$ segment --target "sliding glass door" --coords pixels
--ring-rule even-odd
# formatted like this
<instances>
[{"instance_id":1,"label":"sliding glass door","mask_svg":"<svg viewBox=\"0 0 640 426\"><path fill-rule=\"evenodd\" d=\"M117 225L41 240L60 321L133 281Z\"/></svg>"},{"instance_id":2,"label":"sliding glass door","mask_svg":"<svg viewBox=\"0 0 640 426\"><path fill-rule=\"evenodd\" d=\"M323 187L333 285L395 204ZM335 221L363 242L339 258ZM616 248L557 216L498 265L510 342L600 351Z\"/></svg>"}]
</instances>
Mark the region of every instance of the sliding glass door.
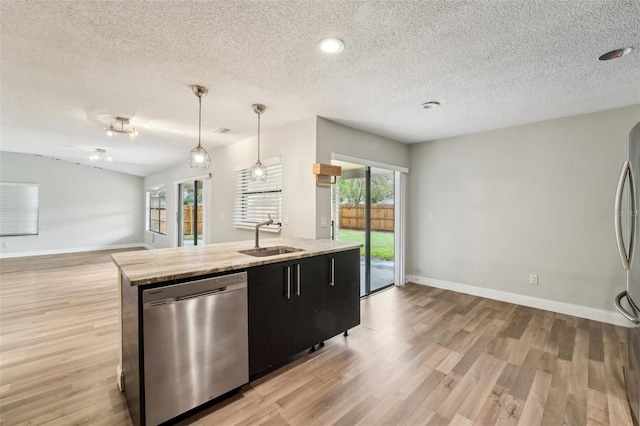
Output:
<instances>
[{"instance_id":1,"label":"sliding glass door","mask_svg":"<svg viewBox=\"0 0 640 426\"><path fill-rule=\"evenodd\" d=\"M332 239L363 244L361 251L361 297L395 284L395 176L393 171L338 161L331 162L342 167L342 175L332 189Z\"/></svg>"},{"instance_id":2,"label":"sliding glass door","mask_svg":"<svg viewBox=\"0 0 640 426\"><path fill-rule=\"evenodd\" d=\"M178 246L183 246L204 245L204 230L203 226L204 208L204 201L203 180L195 180L191 182L183 182L178 185Z\"/></svg>"}]
</instances>

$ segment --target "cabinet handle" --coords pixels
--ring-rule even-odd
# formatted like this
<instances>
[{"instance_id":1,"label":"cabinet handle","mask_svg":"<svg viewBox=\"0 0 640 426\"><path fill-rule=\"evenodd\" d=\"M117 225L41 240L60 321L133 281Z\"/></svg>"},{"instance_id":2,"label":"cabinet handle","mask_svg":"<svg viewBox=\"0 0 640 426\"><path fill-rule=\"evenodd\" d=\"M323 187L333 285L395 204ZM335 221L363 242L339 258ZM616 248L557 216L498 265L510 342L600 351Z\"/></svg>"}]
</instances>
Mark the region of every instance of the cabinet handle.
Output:
<instances>
[{"instance_id":1,"label":"cabinet handle","mask_svg":"<svg viewBox=\"0 0 640 426\"><path fill-rule=\"evenodd\" d=\"M296 264L297 274L296 291L296 295L299 296L300 296L301 292L301 285L300 268L300 264Z\"/></svg>"},{"instance_id":2,"label":"cabinet handle","mask_svg":"<svg viewBox=\"0 0 640 426\"><path fill-rule=\"evenodd\" d=\"M285 297L288 299L292 298L291 297L291 269L289 266L285 267L286 278L286 282Z\"/></svg>"},{"instance_id":3,"label":"cabinet handle","mask_svg":"<svg viewBox=\"0 0 640 426\"><path fill-rule=\"evenodd\" d=\"M331 272L330 282L330 286L335 286L335 258L331 258L331 269L330 274Z\"/></svg>"}]
</instances>

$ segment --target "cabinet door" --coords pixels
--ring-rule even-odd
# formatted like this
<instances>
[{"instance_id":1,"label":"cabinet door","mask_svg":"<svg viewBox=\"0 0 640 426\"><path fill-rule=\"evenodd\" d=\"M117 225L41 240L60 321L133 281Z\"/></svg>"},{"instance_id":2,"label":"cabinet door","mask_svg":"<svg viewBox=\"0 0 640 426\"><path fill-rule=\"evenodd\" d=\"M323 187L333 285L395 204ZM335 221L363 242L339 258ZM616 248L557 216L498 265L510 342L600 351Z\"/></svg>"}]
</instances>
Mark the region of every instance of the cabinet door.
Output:
<instances>
[{"instance_id":1,"label":"cabinet door","mask_svg":"<svg viewBox=\"0 0 640 426\"><path fill-rule=\"evenodd\" d=\"M292 353L297 353L325 340L326 316L326 288L327 264L326 257L321 256L297 260L293 262L292 306L293 312Z\"/></svg>"},{"instance_id":2,"label":"cabinet door","mask_svg":"<svg viewBox=\"0 0 640 426\"><path fill-rule=\"evenodd\" d=\"M291 262L285 262L256 267L248 269L248 291L249 371L251 377L281 362L291 356L292 304L293 288L289 288Z\"/></svg>"},{"instance_id":3,"label":"cabinet door","mask_svg":"<svg viewBox=\"0 0 640 426\"><path fill-rule=\"evenodd\" d=\"M328 255L327 296L327 338L332 337L360 324L360 256L358 249Z\"/></svg>"}]
</instances>

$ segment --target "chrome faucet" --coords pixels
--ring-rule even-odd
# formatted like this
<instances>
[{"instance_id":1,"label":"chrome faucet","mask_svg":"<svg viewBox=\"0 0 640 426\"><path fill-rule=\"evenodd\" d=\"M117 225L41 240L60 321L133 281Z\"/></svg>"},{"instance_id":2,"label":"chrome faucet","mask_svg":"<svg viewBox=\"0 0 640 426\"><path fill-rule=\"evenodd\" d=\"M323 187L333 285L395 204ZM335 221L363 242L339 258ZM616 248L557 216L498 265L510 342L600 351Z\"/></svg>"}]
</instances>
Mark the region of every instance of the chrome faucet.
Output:
<instances>
[{"instance_id":1,"label":"chrome faucet","mask_svg":"<svg viewBox=\"0 0 640 426\"><path fill-rule=\"evenodd\" d=\"M258 223L255 227L255 247L253 248L259 248L259 228L263 226L272 224L274 223L269 214L268 215L269 219L265 221Z\"/></svg>"}]
</instances>

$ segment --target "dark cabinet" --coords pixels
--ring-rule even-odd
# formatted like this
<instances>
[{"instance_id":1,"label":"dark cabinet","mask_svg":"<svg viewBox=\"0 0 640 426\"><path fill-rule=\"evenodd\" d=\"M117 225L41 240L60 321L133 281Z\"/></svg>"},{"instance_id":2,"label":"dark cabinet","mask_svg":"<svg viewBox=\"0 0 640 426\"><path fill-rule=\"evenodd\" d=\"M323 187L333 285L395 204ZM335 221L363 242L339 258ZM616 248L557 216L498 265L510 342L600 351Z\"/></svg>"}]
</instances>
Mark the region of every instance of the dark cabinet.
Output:
<instances>
[{"instance_id":1,"label":"dark cabinet","mask_svg":"<svg viewBox=\"0 0 640 426\"><path fill-rule=\"evenodd\" d=\"M292 307L292 333L291 352L295 354L325 340L326 316L325 306L326 294L326 287L327 265L318 256L297 261L292 268L293 275L291 303Z\"/></svg>"},{"instance_id":2,"label":"dark cabinet","mask_svg":"<svg viewBox=\"0 0 640 426\"><path fill-rule=\"evenodd\" d=\"M326 319L326 334L328 339L360 324L360 254L358 249L331 254L327 256L329 272L326 303L327 314Z\"/></svg>"},{"instance_id":3,"label":"dark cabinet","mask_svg":"<svg viewBox=\"0 0 640 426\"><path fill-rule=\"evenodd\" d=\"M293 262L271 264L247 269L249 286L248 293L249 371L251 376L272 366L291 355L292 307L290 301L291 293L290 282L291 278L290 273Z\"/></svg>"},{"instance_id":4,"label":"dark cabinet","mask_svg":"<svg viewBox=\"0 0 640 426\"><path fill-rule=\"evenodd\" d=\"M293 355L360 324L359 285L359 270L360 264L359 249L344 252L255 267L248 269L249 355L250 376L254 377L260 373L284 362Z\"/></svg>"}]
</instances>

